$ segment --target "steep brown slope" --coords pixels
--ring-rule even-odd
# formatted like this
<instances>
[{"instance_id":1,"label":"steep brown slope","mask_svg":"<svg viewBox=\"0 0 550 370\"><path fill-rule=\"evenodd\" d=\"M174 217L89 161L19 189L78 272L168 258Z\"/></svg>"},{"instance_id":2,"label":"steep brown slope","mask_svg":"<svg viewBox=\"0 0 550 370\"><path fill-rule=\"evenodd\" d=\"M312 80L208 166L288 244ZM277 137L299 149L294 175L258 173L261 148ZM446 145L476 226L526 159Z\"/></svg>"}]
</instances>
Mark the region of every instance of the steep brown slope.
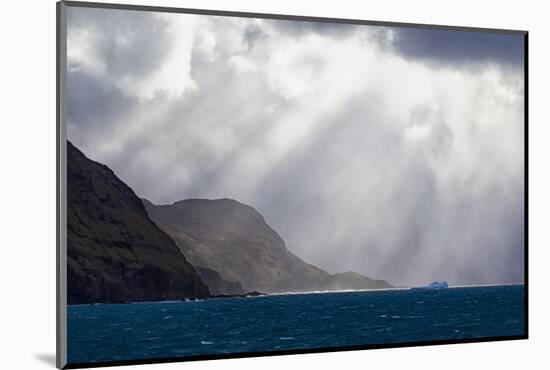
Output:
<instances>
[{"instance_id":1,"label":"steep brown slope","mask_svg":"<svg viewBox=\"0 0 550 370\"><path fill-rule=\"evenodd\" d=\"M229 199L212 200L198 199L190 199L176 202L171 205L154 205L147 200L143 201L150 217L165 231L171 236L191 263L195 266L205 267L217 271L224 280L238 282L246 291L253 290L267 292L273 292L357 289L374 289L392 287L384 280L374 280L355 273L348 273L331 275L325 271L302 260L287 249L283 240L266 222L262 216L254 208Z\"/></svg>"},{"instance_id":2,"label":"steep brown slope","mask_svg":"<svg viewBox=\"0 0 550 370\"><path fill-rule=\"evenodd\" d=\"M125 184L106 166L88 159L68 141L67 149L67 283L69 304L178 299L189 297L206 297L209 293L208 289L194 269L186 260L172 239L150 220L141 201L129 187Z\"/></svg>"}]
</instances>

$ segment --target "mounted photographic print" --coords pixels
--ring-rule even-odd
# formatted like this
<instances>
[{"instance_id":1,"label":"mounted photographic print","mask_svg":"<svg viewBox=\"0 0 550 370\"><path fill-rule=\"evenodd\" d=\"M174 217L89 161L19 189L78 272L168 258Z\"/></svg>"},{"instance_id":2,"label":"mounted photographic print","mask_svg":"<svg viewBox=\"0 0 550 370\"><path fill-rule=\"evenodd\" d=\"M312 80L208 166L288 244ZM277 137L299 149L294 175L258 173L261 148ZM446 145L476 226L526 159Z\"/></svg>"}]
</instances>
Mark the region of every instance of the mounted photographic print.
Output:
<instances>
[{"instance_id":1,"label":"mounted photographic print","mask_svg":"<svg viewBox=\"0 0 550 370\"><path fill-rule=\"evenodd\" d=\"M58 367L67 368L472 342L527 338L527 32L261 14L72 2L58 2Z\"/></svg>"}]
</instances>

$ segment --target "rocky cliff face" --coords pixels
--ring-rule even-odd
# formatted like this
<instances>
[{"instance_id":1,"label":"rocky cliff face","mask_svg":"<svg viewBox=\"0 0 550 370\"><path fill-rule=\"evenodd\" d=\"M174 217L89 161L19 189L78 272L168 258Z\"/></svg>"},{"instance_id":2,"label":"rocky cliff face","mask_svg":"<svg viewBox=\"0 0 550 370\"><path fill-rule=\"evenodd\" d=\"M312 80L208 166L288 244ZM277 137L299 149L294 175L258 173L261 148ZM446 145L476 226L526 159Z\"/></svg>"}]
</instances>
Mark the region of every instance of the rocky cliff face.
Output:
<instances>
[{"instance_id":1,"label":"rocky cliff face","mask_svg":"<svg viewBox=\"0 0 550 370\"><path fill-rule=\"evenodd\" d=\"M198 266L216 271L226 281L238 283L246 291L277 292L388 288L392 286L382 280L374 280L353 272L332 275L321 269L305 262L288 250L283 240L266 222L260 213L251 207L229 199L212 200L198 199L190 199L177 202L171 205L155 205L147 200L143 200L149 216L167 233L172 237L182 252L194 266ZM222 289L218 289L219 294L230 294Z\"/></svg>"},{"instance_id":2,"label":"rocky cliff face","mask_svg":"<svg viewBox=\"0 0 550 370\"><path fill-rule=\"evenodd\" d=\"M216 271L208 268L195 265L195 269L203 281L209 288L211 294L215 296L218 295L241 295L247 293L238 282L230 281L226 280Z\"/></svg>"},{"instance_id":3,"label":"rocky cliff face","mask_svg":"<svg viewBox=\"0 0 550 370\"><path fill-rule=\"evenodd\" d=\"M205 297L209 295L209 290L195 270L180 251L172 239L149 218L141 201L129 187L125 184L106 166L88 159L68 141L67 147L67 283L69 304L180 299L190 297ZM179 245L185 249L184 242L180 241Z\"/></svg>"}]
</instances>

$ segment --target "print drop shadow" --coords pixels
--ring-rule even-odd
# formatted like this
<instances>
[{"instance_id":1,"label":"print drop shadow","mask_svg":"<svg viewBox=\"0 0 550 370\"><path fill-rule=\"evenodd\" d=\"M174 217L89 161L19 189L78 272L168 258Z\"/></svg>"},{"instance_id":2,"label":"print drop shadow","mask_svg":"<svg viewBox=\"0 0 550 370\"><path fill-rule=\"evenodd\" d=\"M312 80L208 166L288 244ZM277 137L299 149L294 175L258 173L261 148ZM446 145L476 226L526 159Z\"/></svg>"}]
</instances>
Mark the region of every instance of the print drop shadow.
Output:
<instances>
[{"instance_id":1,"label":"print drop shadow","mask_svg":"<svg viewBox=\"0 0 550 370\"><path fill-rule=\"evenodd\" d=\"M56 367L56 357L55 353L42 353L38 354L34 354L34 357L39 360L43 363L48 365L52 367Z\"/></svg>"}]
</instances>

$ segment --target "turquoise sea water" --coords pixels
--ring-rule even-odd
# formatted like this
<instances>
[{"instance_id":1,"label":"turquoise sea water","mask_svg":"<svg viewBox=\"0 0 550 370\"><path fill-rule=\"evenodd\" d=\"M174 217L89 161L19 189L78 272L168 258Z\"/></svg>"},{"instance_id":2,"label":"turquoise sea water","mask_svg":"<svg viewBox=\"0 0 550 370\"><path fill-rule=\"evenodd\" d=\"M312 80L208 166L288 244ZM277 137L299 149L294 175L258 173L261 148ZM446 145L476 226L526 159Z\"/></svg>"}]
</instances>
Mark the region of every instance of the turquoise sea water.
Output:
<instances>
[{"instance_id":1,"label":"turquoise sea water","mask_svg":"<svg viewBox=\"0 0 550 370\"><path fill-rule=\"evenodd\" d=\"M267 351L311 349L330 347L505 336L523 335L525 331L524 314L524 285L457 288L437 290L401 290L282 295L242 298L230 298L185 302L154 302L150 303L83 305L68 307L68 360L70 364L93 362L153 359L173 357Z\"/></svg>"}]
</instances>

